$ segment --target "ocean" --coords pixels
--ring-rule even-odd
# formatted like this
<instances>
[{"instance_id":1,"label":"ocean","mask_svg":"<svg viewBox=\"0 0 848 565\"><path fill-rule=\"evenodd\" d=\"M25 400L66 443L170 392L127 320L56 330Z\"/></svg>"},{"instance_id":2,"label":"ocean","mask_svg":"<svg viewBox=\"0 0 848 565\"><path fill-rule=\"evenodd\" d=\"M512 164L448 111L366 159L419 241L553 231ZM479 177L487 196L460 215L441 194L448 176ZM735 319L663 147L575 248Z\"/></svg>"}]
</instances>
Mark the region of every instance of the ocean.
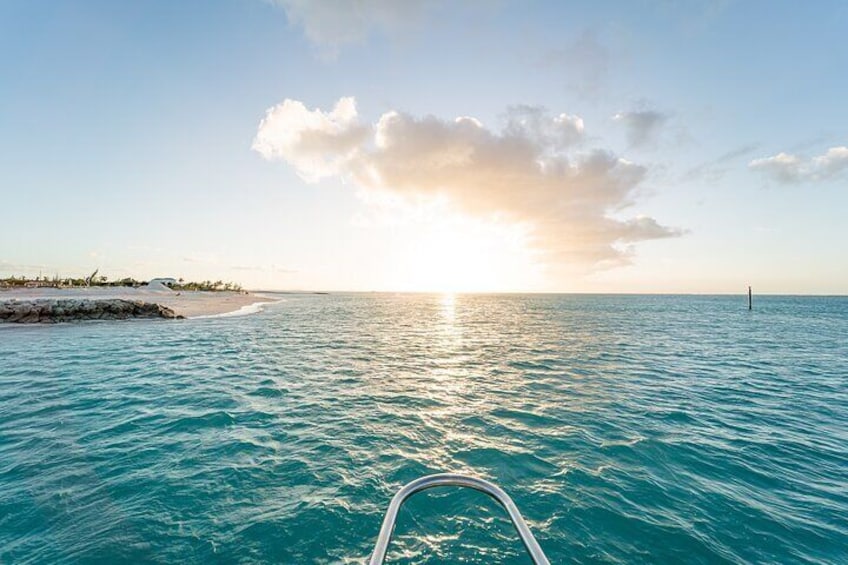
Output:
<instances>
[{"instance_id":1,"label":"ocean","mask_svg":"<svg viewBox=\"0 0 848 565\"><path fill-rule=\"evenodd\" d=\"M176 321L131 321L0 328L0 563L362 563L372 550L386 507L398 487L424 474L451 471L492 480L512 496L552 563L848 563L848 297L756 297L749 313L745 296L289 294L253 315ZM388 556L397 563L528 563L524 550L501 509L479 492L445 488L415 495L403 508Z\"/></svg>"}]
</instances>

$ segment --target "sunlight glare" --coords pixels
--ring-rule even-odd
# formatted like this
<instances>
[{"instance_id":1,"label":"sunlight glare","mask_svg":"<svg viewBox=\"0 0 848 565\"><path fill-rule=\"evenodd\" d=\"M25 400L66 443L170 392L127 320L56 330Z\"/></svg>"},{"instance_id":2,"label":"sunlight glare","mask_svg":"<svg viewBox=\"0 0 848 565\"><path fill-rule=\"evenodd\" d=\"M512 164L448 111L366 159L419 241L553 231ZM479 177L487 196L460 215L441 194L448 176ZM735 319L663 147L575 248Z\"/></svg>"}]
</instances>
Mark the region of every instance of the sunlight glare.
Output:
<instances>
[{"instance_id":1,"label":"sunlight glare","mask_svg":"<svg viewBox=\"0 0 848 565\"><path fill-rule=\"evenodd\" d=\"M519 288L527 289L539 286L542 280L541 265L526 244L527 237L526 230L519 226L476 220L460 217L453 217L448 220L427 225L414 240L407 254L406 261L397 272L400 286L403 290L447 293L466 292L506 292Z\"/></svg>"}]
</instances>

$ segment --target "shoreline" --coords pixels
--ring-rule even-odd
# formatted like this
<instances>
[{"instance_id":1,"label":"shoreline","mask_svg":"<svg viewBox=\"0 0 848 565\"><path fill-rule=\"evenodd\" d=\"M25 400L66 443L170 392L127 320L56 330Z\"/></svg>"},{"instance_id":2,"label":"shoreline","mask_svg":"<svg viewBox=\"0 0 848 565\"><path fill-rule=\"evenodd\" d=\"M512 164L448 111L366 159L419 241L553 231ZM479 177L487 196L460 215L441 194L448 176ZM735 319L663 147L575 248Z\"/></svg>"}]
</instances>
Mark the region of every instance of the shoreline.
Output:
<instances>
[{"instance_id":1,"label":"shoreline","mask_svg":"<svg viewBox=\"0 0 848 565\"><path fill-rule=\"evenodd\" d=\"M90 287L88 288L45 288L0 290L0 304L30 301L55 300L74 300L97 301L121 300L154 304L172 310L176 316L191 319L242 315L260 311L263 304L276 302L276 299L258 294L234 291L193 291L149 290L141 288Z\"/></svg>"}]
</instances>

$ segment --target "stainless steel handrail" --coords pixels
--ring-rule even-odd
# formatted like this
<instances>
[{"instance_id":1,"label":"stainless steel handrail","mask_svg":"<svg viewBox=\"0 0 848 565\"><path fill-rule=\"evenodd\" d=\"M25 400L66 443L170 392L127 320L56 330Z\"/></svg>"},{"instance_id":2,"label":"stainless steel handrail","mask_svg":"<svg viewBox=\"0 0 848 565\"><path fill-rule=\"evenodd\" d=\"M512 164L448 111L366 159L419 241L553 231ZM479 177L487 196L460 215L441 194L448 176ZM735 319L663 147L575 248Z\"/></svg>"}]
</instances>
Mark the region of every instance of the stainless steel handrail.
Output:
<instances>
[{"instance_id":1,"label":"stainless steel handrail","mask_svg":"<svg viewBox=\"0 0 848 565\"><path fill-rule=\"evenodd\" d=\"M495 499L507 512L525 547L535 565L551 565L513 501L504 491L494 484L485 480L458 474L445 473L425 476L408 483L397 492L390 503L380 530L374 551L369 561L370 565L383 565L400 508L409 497L416 493L430 488L444 486L457 486L475 489L484 493Z\"/></svg>"}]
</instances>

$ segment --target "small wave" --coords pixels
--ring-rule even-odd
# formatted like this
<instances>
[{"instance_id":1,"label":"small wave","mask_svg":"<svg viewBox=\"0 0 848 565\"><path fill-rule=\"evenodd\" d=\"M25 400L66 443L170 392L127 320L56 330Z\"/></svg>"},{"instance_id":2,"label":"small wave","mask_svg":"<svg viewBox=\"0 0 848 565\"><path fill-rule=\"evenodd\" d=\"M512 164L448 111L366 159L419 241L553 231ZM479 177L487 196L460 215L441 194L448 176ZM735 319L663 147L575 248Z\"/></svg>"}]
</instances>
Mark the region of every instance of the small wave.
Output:
<instances>
[{"instance_id":1,"label":"small wave","mask_svg":"<svg viewBox=\"0 0 848 565\"><path fill-rule=\"evenodd\" d=\"M196 316L191 317L191 319L199 319L222 318L242 316L258 313L264 310L265 305L278 304L284 302L284 300L278 300L273 302L257 302L243 306L237 310L229 312L215 314Z\"/></svg>"},{"instance_id":2,"label":"small wave","mask_svg":"<svg viewBox=\"0 0 848 565\"><path fill-rule=\"evenodd\" d=\"M645 438L641 436L637 436L629 439L619 440L606 440L602 441L600 446L601 448L612 447L629 447L641 442L644 441Z\"/></svg>"}]
</instances>

